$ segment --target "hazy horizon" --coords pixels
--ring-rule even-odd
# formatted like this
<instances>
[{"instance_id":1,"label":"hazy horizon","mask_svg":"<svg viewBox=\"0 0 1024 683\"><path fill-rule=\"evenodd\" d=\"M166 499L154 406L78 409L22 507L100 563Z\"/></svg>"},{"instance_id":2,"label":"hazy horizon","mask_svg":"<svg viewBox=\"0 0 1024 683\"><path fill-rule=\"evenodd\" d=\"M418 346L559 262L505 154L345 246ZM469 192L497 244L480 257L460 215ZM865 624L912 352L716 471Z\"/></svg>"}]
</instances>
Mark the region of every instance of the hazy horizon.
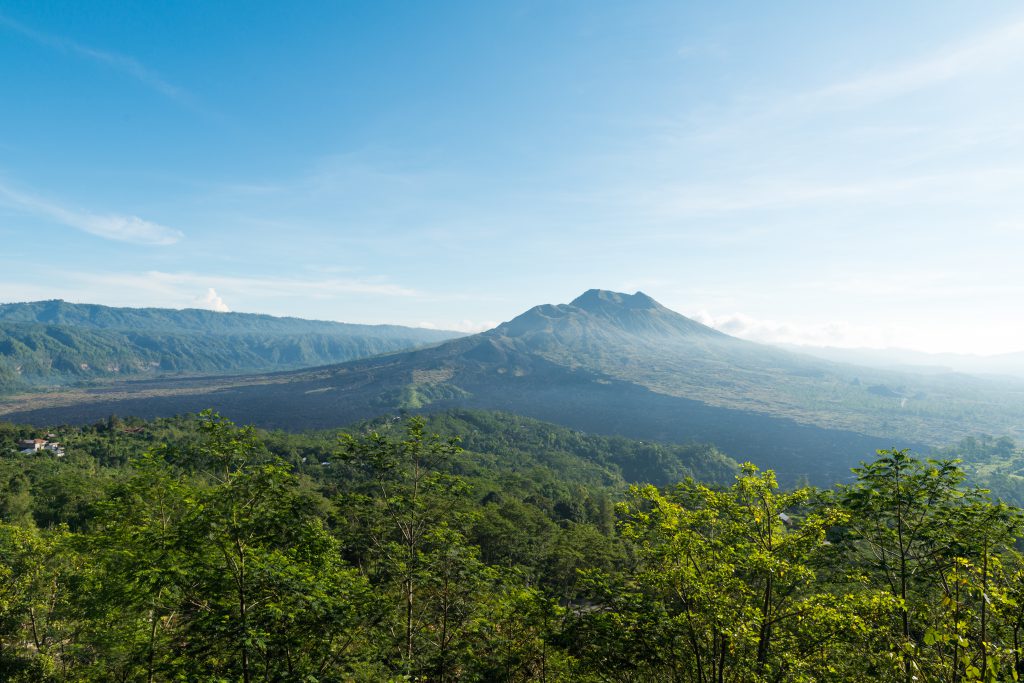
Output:
<instances>
[{"instance_id":1,"label":"hazy horizon","mask_svg":"<svg viewBox=\"0 0 1024 683\"><path fill-rule=\"evenodd\" d=\"M669 308L735 336L770 343L989 355L1024 351L1024 285L1018 265L1024 250L1024 199L1017 189L1024 176L1024 94L1016 86L1024 72L1024 10L1009 1L969 7L949 2L698 6L669 3L478 3L267 6L228 4L205 7L13 2L0 9L0 69L11 105L0 110L0 232L8 267L0 278L0 299L13 302L49 299L132 307L207 308L347 322L425 326L473 333L539 304L568 302L589 288L644 292Z\"/></svg>"},{"instance_id":2,"label":"hazy horizon","mask_svg":"<svg viewBox=\"0 0 1024 683\"><path fill-rule=\"evenodd\" d=\"M869 357L843 356L843 352L877 354L875 361L883 362L881 366L902 364L917 365L959 358L987 360L1010 356L1016 358L1024 354L1020 351L993 353L976 353L917 350L895 346L848 346L820 344L809 341L795 342L784 339L772 339L744 327L742 321L724 320L725 324L697 313L687 316L717 330L738 338L799 352L805 352L831 360L872 365L876 363L864 363ZM457 325L451 328L442 328L430 323L406 326L412 328L472 334L488 331L508 320L471 326ZM237 313L249 315L270 315L284 318L297 316L285 314L280 315L257 311L233 311L193 305L180 307L129 306L124 308L166 308L170 310L206 310L214 312ZM0 306L37 303L47 301L0 301ZM72 301L58 297L50 300L61 300L67 303L91 305L97 303L88 301ZM352 321L340 319L307 319L328 322L351 323ZM566 302L543 302L537 305L570 303ZM396 323L382 322L378 323L356 323L369 324L393 325ZM1015 370L1009 374L1024 374L1024 366L1019 372ZM830 351L837 352L836 357L831 356Z\"/></svg>"}]
</instances>

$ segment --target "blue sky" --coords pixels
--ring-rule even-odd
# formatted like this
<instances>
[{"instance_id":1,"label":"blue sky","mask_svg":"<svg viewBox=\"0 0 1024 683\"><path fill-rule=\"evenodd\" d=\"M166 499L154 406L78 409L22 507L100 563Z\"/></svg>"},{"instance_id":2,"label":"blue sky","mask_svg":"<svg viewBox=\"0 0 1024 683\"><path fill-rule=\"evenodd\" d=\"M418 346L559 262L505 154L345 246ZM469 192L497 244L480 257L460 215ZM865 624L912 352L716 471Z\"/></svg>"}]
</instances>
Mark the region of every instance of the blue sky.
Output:
<instances>
[{"instance_id":1,"label":"blue sky","mask_svg":"<svg viewBox=\"0 0 1024 683\"><path fill-rule=\"evenodd\" d=\"M1024 351L1024 7L1015 2L707 3L657 2L67 3L6 0L0 14L0 302L51 298L129 306L206 307L368 323L384 322L477 330L539 303L566 302L590 287L647 292L671 308L757 340L987 353Z\"/></svg>"}]
</instances>

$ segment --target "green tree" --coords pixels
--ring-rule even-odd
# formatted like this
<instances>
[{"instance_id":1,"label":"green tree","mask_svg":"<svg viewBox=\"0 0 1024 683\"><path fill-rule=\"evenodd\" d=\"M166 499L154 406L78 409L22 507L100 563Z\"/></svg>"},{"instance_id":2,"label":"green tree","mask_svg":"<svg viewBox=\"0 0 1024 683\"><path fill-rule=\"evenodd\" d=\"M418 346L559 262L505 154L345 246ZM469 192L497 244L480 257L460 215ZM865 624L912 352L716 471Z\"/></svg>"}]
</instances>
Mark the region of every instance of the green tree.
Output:
<instances>
[{"instance_id":1,"label":"green tree","mask_svg":"<svg viewBox=\"0 0 1024 683\"><path fill-rule=\"evenodd\" d=\"M983 490L964 486L965 475L953 460L917 460L904 450L882 450L877 459L854 470L858 482L843 489L841 498L851 517L846 538L851 562L863 566L868 579L898 600L895 625L878 624L879 633L890 633L889 647L906 683L922 675L950 681L976 679L996 670L998 661L991 657L990 622L994 593L991 582L1000 552L1009 545L1018 527L1017 514L988 500Z\"/></svg>"},{"instance_id":2,"label":"green tree","mask_svg":"<svg viewBox=\"0 0 1024 683\"><path fill-rule=\"evenodd\" d=\"M287 466L266 452L253 430L241 429L213 413L205 413L198 424L202 438L196 446L159 448L132 461L133 473L98 506L92 530L81 546L93 560L80 599L80 642L93 653L78 668L84 678L158 681L185 680L312 680L319 677L344 678L365 665L366 630L375 603L366 580L341 561L340 547L321 522L319 503L304 491Z\"/></svg>"},{"instance_id":3,"label":"green tree","mask_svg":"<svg viewBox=\"0 0 1024 683\"><path fill-rule=\"evenodd\" d=\"M78 647L74 634L74 616L71 604L75 582L82 569L81 557L72 549L68 532L62 528L48 533L0 522L0 680L35 682L67 677L73 669Z\"/></svg>"},{"instance_id":4,"label":"green tree","mask_svg":"<svg viewBox=\"0 0 1024 683\"><path fill-rule=\"evenodd\" d=\"M156 681L159 669L165 669L174 638L181 598L181 586L188 582L185 562L187 551L182 542L182 529L190 514L190 488L158 457L147 454L135 460L133 474L114 488L109 497L96 505L90 533L81 539L80 547L92 558L92 570L87 576L79 602L84 617L83 636L97 652L97 676L103 673L129 680Z\"/></svg>"},{"instance_id":5,"label":"green tree","mask_svg":"<svg viewBox=\"0 0 1024 683\"><path fill-rule=\"evenodd\" d=\"M33 505L33 499L30 479L22 472L18 472L11 475L4 485L0 485L0 521L25 526L35 525L32 515Z\"/></svg>"},{"instance_id":6,"label":"green tree","mask_svg":"<svg viewBox=\"0 0 1024 683\"><path fill-rule=\"evenodd\" d=\"M464 530L470 526L471 516L466 512L468 485L460 478L449 473L453 460L462 452L456 440L426 434L422 418L409 418L404 436L398 441L376 431L358 437L342 435L341 456L361 484L341 496L340 506L359 523L357 546L363 546L368 570L376 585L395 594L398 638L394 645L401 672L408 676L427 676L438 681L450 679L455 654L463 645L464 626L471 620L477 598L486 590L488 579L477 550L467 542Z\"/></svg>"},{"instance_id":7,"label":"green tree","mask_svg":"<svg viewBox=\"0 0 1024 683\"><path fill-rule=\"evenodd\" d=\"M640 663L655 678L704 682L731 680L792 680L823 675L835 662L842 645L861 632L858 609L863 607L856 595L830 596L816 587L817 573L827 567L826 530L844 520L841 512L824 503L812 488L780 493L773 473L745 464L732 487L720 491L688 480L665 493L651 486L632 488L627 502L621 506L623 536L630 541L638 562L636 570L623 584L604 584L602 601L608 608L581 614L583 633L597 636L594 643L587 643L590 656L599 656L597 668L607 671L610 665L631 669ZM800 511L799 523L787 526L786 519ZM608 640L623 642L627 649L619 647L606 648ZM632 674L620 669L621 680L631 680ZM822 659L825 649L832 649L834 657ZM619 653L610 661L606 657L617 649Z\"/></svg>"},{"instance_id":8,"label":"green tree","mask_svg":"<svg viewBox=\"0 0 1024 683\"><path fill-rule=\"evenodd\" d=\"M341 670L359 657L352 651L361 641L361 625L371 604L366 583L356 571L341 565L339 548L317 515L317 503L300 493L298 480L284 463L268 454L252 429L235 427L231 422L209 412L203 414L200 426L205 441L185 461L205 472L208 483L197 488L182 540L190 550L185 563L189 583L185 586L183 600L191 676L232 675L247 683L255 679L297 679L327 670Z\"/></svg>"}]
</instances>

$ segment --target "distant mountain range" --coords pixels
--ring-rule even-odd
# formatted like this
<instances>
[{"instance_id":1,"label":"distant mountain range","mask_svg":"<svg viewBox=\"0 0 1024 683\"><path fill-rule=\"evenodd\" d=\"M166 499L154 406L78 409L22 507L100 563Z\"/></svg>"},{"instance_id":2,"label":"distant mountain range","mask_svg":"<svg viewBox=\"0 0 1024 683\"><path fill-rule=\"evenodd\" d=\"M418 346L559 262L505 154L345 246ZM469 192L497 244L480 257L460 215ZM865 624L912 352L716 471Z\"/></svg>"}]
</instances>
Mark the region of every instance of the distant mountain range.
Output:
<instances>
[{"instance_id":1,"label":"distant mountain range","mask_svg":"<svg viewBox=\"0 0 1024 683\"><path fill-rule=\"evenodd\" d=\"M222 313L196 309L120 308L52 301L0 305L0 393L39 387L81 386L99 381L142 378L166 375L248 373L331 364L431 344L457 337L460 333L385 325L360 325L241 313Z\"/></svg>"},{"instance_id":2,"label":"distant mountain range","mask_svg":"<svg viewBox=\"0 0 1024 683\"><path fill-rule=\"evenodd\" d=\"M903 371L935 373L957 372L980 375L1000 375L1024 378L1024 352L1008 353L984 356L968 354L942 353L930 353L894 348L878 349L856 348L820 347L789 345L783 345L782 348L832 361Z\"/></svg>"},{"instance_id":3,"label":"distant mountain range","mask_svg":"<svg viewBox=\"0 0 1024 683\"><path fill-rule=\"evenodd\" d=\"M311 369L236 377L140 381L97 389L48 394L0 406L5 418L35 422L91 421L113 413L151 417L215 407L236 420L285 429L333 427L389 413L431 411L465 407L506 411L593 432L666 442L710 441L738 460L748 459L776 468L783 478L829 482L848 475L848 468L880 447L906 446L924 450L978 432L1019 436L1024 432L1024 381L992 381L954 373L903 373L837 363L733 338L669 310L646 295L590 290L569 304L537 306L490 331L424 348Z\"/></svg>"}]
</instances>

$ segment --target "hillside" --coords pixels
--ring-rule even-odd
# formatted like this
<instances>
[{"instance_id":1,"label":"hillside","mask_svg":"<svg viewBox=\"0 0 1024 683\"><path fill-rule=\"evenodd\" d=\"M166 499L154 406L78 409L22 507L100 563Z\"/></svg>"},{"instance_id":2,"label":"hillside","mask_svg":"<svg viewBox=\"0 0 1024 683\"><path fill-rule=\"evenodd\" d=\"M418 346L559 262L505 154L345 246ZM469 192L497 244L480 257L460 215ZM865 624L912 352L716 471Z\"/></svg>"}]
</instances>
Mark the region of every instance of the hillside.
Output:
<instances>
[{"instance_id":1,"label":"hillside","mask_svg":"<svg viewBox=\"0 0 1024 683\"><path fill-rule=\"evenodd\" d=\"M1018 652L1004 644L1019 636L1022 510L996 503L964 482L955 462L924 462L899 451L882 452L845 490L780 489L773 472L740 467L706 444L665 445L593 436L511 415L453 410L421 419L380 419L345 429L303 434L240 428L211 413L148 421L111 419L56 431L66 453L17 451L15 444L40 432L0 422L0 556L5 579L0 680L13 683L92 683L96 681L240 681L250 677L238 654L251 653L252 680L293 681L714 681L900 682L912 678L893 654L893 643L913 643L914 670L943 681L951 657L941 638L952 631L963 658L987 651L989 681L1011 680ZM893 537L896 521L910 519L916 534L910 546ZM757 676L759 655L778 677ZM761 647L764 623L772 623L770 648ZM899 627L903 611L915 628L909 637ZM879 552L896 560L878 563Z\"/></svg>"},{"instance_id":2,"label":"hillside","mask_svg":"<svg viewBox=\"0 0 1024 683\"><path fill-rule=\"evenodd\" d=\"M538 495L540 487L605 487L623 491L626 484L643 483L667 486L689 477L709 483L730 484L738 471L738 463L711 445L699 443L664 444L621 437L588 434L550 423L502 412L470 410L449 410L426 415L426 431L448 437L457 437L466 454L460 474L476 479L490 477L501 482L501 490L519 490L523 496ZM358 432L373 429L387 435L400 436L404 425L399 422L378 419L355 427Z\"/></svg>"},{"instance_id":3,"label":"hillside","mask_svg":"<svg viewBox=\"0 0 1024 683\"><path fill-rule=\"evenodd\" d=\"M36 323L94 329L180 333L293 335L300 334L367 334L384 339L407 339L413 337L429 341L437 341L460 335L454 332L390 325L366 325L236 312L225 313L199 309L132 308L70 303L59 299L37 302L0 304L0 322Z\"/></svg>"},{"instance_id":4,"label":"hillside","mask_svg":"<svg viewBox=\"0 0 1024 683\"><path fill-rule=\"evenodd\" d=\"M974 432L1019 435L1024 421L1024 382L994 382L953 373L925 376L833 363L729 337L667 309L642 293L628 295L592 289L568 304L537 306L492 330L423 349L296 372L172 382L153 381L7 403L2 410L13 419L41 422L85 422L114 413L147 417L189 412L212 405L234 419L285 429L327 428L398 411L431 411L465 407L512 412L588 431L664 442L711 441L735 458L773 467L788 481L805 476L823 484L848 476L848 469L878 448L900 445L921 449L950 443Z\"/></svg>"},{"instance_id":5,"label":"hillside","mask_svg":"<svg viewBox=\"0 0 1024 683\"><path fill-rule=\"evenodd\" d=\"M299 368L341 362L415 347L457 337L458 333L387 325L359 325L240 313L221 313L202 310L136 309L69 303L58 301L0 305L0 392L42 387L75 386L105 380L187 374L219 374Z\"/></svg>"}]
</instances>

